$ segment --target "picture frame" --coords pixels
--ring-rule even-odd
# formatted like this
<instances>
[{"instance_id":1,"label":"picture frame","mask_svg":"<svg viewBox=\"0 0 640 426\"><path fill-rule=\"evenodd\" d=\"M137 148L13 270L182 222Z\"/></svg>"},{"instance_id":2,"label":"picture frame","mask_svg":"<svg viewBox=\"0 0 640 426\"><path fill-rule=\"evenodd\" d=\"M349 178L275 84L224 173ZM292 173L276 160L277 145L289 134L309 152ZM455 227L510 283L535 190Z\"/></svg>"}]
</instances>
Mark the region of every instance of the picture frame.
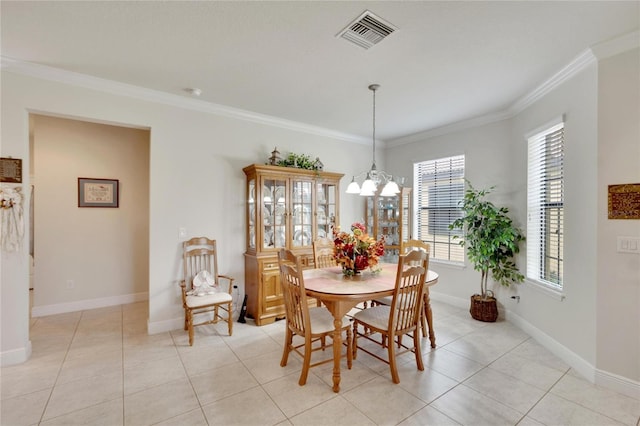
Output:
<instances>
[{"instance_id":1,"label":"picture frame","mask_svg":"<svg viewBox=\"0 0 640 426\"><path fill-rule=\"evenodd\" d=\"M115 208L119 208L119 180L115 179L110 179L90 178L78 177L78 207L94 207Z\"/></svg>"},{"instance_id":2,"label":"picture frame","mask_svg":"<svg viewBox=\"0 0 640 426\"><path fill-rule=\"evenodd\" d=\"M0 182L13 183L22 183L22 160L9 157L0 157Z\"/></svg>"},{"instance_id":3,"label":"picture frame","mask_svg":"<svg viewBox=\"0 0 640 426\"><path fill-rule=\"evenodd\" d=\"M640 219L640 183L631 183L625 184L608 185L608 219Z\"/></svg>"}]
</instances>

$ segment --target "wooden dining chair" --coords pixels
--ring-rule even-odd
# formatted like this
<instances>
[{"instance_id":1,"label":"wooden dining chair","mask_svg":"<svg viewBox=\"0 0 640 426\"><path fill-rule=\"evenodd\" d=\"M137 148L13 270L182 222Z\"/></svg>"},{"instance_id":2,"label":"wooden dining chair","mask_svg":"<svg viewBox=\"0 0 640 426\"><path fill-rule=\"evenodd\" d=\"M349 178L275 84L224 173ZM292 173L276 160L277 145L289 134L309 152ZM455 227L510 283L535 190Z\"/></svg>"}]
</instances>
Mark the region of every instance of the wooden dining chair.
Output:
<instances>
[{"instance_id":1,"label":"wooden dining chair","mask_svg":"<svg viewBox=\"0 0 640 426\"><path fill-rule=\"evenodd\" d=\"M196 237L183 242L183 279L180 283L182 294L182 299L185 316L184 330L188 330L189 340L189 345L193 346L194 334L194 327L216 323L223 321L228 323L228 333L232 336L232 303L233 299L231 295L234 278L218 273L217 252L216 240L209 239L205 237ZM195 322L196 315L200 322Z\"/></svg>"},{"instance_id":2,"label":"wooden dining chair","mask_svg":"<svg viewBox=\"0 0 640 426\"><path fill-rule=\"evenodd\" d=\"M353 358L356 359L358 349L363 351L389 365L393 382L397 384L400 380L397 369L396 357L409 351L414 352L418 370L424 370L423 360L421 355L419 329L426 277L428 269L428 253L421 251L415 250L399 256L394 294L390 305L377 305L356 313L353 317ZM364 347L358 345L358 338L363 338L375 343L387 349L387 359L382 357ZM405 335L410 335L414 346L406 346L401 338ZM358 326L363 326L363 332L359 331ZM378 333L380 336L379 340L375 337Z\"/></svg>"},{"instance_id":3,"label":"wooden dining chair","mask_svg":"<svg viewBox=\"0 0 640 426\"><path fill-rule=\"evenodd\" d=\"M433 327L432 312L430 302L429 288L425 287L424 301L423 306L423 314L420 319L422 332L423 337L429 337L432 349L436 347L435 340L435 333ZM401 247L400 252L404 254L413 250L420 250L430 254L430 244L424 242L420 240L411 240L401 243ZM385 304L389 305L391 302L391 296L375 299L373 304Z\"/></svg>"},{"instance_id":4,"label":"wooden dining chair","mask_svg":"<svg viewBox=\"0 0 640 426\"><path fill-rule=\"evenodd\" d=\"M309 307L304 284L303 272L300 259L289 250L283 248L278 254L279 268L286 315L286 332L283 353L280 365L284 368L287 364L290 352L295 352L303 358L303 364L301 374L298 382L300 386L305 385L310 368L326 363L333 362L333 358L328 358L311 364L311 356L313 352L326 349L326 337L333 337L334 329L334 319L330 312L324 307ZM346 348L347 368L352 369L352 333L349 320L343 319L344 326L341 331L346 332ZM292 342L295 335L302 337L305 341L297 346Z\"/></svg>"},{"instance_id":5,"label":"wooden dining chair","mask_svg":"<svg viewBox=\"0 0 640 426\"><path fill-rule=\"evenodd\" d=\"M313 253L315 268L323 268L335 266L337 265L337 263L333 256L334 252L334 243L332 239L326 238L319 238L313 241Z\"/></svg>"}]
</instances>

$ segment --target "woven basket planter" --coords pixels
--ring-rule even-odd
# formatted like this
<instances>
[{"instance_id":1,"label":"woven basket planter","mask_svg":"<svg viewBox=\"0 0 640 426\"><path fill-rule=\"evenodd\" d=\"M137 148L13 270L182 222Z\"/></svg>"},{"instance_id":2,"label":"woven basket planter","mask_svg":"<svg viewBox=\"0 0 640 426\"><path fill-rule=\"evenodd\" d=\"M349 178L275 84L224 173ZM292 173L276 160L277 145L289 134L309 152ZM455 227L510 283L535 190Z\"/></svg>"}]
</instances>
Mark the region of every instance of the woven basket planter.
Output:
<instances>
[{"instance_id":1,"label":"woven basket planter","mask_svg":"<svg viewBox=\"0 0 640 426\"><path fill-rule=\"evenodd\" d=\"M495 322L498 317L497 302L495 297L489 296L483 299L481 295L476 294L471 296L470 313L473 319L485 322Z\"/></svg>"}]
</instances>

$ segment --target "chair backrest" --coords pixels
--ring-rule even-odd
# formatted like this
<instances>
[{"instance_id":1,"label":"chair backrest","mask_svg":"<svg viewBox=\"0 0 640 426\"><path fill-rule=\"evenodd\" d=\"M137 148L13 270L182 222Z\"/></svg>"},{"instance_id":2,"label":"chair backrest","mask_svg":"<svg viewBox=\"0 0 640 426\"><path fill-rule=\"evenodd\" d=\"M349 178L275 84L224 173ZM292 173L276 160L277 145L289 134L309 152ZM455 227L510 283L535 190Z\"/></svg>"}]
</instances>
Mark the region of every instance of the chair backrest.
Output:
<instances>
[{"instance_id":1,"label":"chair backrest","mask_svg":"<svg viewBox=\"0 0 640 426\"><path fill-rule=\"evenodd\" d=\"M417 327L419 323L424 296L425 282L428 269L429 253L421 250L412 250L407 253L399 256L395 290L391 306L391 313L389 321L389 329L394 330L398 334L406 332Z\"/></svg>"},{"instance_id":2,"label":"chair backrest","mask_svg":"<svg viewBox=\"0 0 640 426\"><path fill-rule=\"evenodd\" d=\"M400 253L405 254L411 251L417 250L427 252L425 253L430 254L430 244L424 242L420 240L409 240L401 243L401 248Z\"/></svg>"},{"instance_id":3,"label":"chair backrest","mask_svg":"<svg viewBox=\"0 0 640 426\"><path fill-rule=\"evenodd\" d=\"M410 251L415 250L420 250L424 251L428 253L430 252L430 244L424 242L420 240L409 240L401 243L401 254L405 254Z\"/></svg>"},{"instance_id":4,"label":"chair backrest","mask_svg":"<svg viewBox=\"0 0 640 426\"><path fill-rule=\"evenodd\" d=\"M319 238L313 242L313 252L314 258L315 268L323 268L335 266L337 265L337 263L333 256L334 252L334 243L332 239L326 238Z\"/></svg>"},{"instance_id":5,"label":"chair backrest","mask_svg":"<svg viewBox=\"0 0 640 426\"><path fill-rule=\"evenodd\" d=\"M215 282L215 286L219 285L218 278L217 253L216 240L209 239L205 237L195 237L183 242L183 270L185 283L187 289L191 289L193 284L194 277L201 271L208 271L212 276Z\"/></svg>"},{"instance_id":6,"label":"chair backrest","mask_svg":"<svg viewBox=\"0 0 640 426\"><path fill-rule=\"evenodd\" d=\"M287 325L294 333L308 337L310 335L310 331L307 326L310 322L309 309L304 285L303 272L300 259L289 250L285 249L281 249L278 253L278 260L280 272L280 279L284 301Z\"/></svg>"}]
</instances>

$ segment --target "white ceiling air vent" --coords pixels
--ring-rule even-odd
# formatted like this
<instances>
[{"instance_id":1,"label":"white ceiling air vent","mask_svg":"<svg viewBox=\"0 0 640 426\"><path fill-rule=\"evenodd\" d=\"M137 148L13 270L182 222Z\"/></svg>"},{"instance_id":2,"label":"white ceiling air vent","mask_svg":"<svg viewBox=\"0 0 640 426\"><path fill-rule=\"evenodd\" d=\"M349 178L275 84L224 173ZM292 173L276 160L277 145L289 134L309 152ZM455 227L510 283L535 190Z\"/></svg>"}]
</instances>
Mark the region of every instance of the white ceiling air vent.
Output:
<instances>
[{"instance_id":1,"label":"white ceiling air vent","mask_svg":"<svg viewBox=\"0 0 640 426\"><path fill-rule=\"evenodd\" d=\"M372 47L398 29L396 27L373 14L367 10L337 35L337 37L342 38L363 48L368 49Z\"/></svg>"}]
</instances>

